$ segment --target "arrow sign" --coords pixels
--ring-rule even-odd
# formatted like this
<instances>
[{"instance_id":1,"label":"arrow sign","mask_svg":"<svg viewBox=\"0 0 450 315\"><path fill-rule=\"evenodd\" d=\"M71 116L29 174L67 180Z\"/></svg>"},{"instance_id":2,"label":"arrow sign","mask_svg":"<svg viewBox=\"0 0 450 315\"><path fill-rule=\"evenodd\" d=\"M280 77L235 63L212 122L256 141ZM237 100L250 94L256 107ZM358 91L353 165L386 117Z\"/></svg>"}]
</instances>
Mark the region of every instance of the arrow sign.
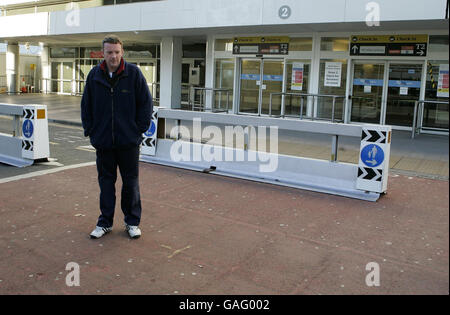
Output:
<instances>
[{"instance_id":1,"label":"arrow sign","mask_svg":"<svg viewBox=\"0 0 450 315\"><path fill-rule=\"evenodd\" d=\"M368 130L364 130L363 128L362 132L363 131L361 139L361 141L371 142L378 143L386 143L386 132L384 131Z\"/></svg>"},{"instance_id":2,"label":"arrow sign","mask_svg":"<svg viewBox=\"0 0 450 315\"><path fill-rule=\"evenodd\" d=\"M23 140L22 143L22 149L26 150L33 151L33 142L31 141Z\"/></svg>"},{"instance_id":3,"label":"arrow sign","mask_svg":"<svg viewBox=\"0 0 450 315\"><path fill-rule=\"evenodd\" d=\"M353 45L351 49L352 49L354 55L355 54L358 52L358 46L357 45Z\"/></svg>"},{"instance_id":4,"label":"arrow sign","mask_svg":"<svg viewBox=\"0 0 450 315\"><path fill-rule=\"evenodd\" d=\"M358 170L358 178L361 179L377 181L381 181L382 175L382 170L380 169L376 169L359 167Z\"/></svg>"}]
</instances>

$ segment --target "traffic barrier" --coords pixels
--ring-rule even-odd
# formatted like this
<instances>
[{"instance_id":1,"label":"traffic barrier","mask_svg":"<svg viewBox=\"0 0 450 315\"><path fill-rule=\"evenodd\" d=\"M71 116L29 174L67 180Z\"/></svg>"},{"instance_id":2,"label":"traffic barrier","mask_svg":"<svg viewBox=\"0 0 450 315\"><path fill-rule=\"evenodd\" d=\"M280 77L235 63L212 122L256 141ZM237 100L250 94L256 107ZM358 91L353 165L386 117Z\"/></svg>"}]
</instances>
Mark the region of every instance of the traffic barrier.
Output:
<instances>
[{"instance_id":1,"label":"traffic barrier","mask_svg":"<svg viewBox=\"0 0 450 315\"><path fill-rule=\"evenodd\" d=\"M4 115L13 116L13 128L12 135L8 134L0 133L0 162L18 167L22 167L32 165L37 160L48 159L49 155L49 142L47 109L46 105L24 105L0 104L0 115Z\"/></svg>"},{"instance_id":2,"label":"traffic barrier","mask_svg":"<svg viewBox=\"0 0 450 315\"><path fill-rule=\"evenodd\" d=\"M178 121L176 126L180 126L180 121L193 121L193 136L180 139L178 134L182 129L176 129L168 139L160 138L154 155L141 154L140 161L171 166L215 174L327 193L371 201L379 200L380 195L387 192L388 172L391 138L391 126L360 125L278 118L188 111L159 108L158 118ZM256 130L266 131L265 127L269 127L271 133L278 134L278 129L305 132L328 134L332 139L330 160L315 159L279 154L276 150L269 152L250 150L255 144L258 137ZM209 127L215 124L222 126L245 126L242 147L228 147L214 144L211 140L202 144L202 131L195 130L200 122L210 125L204 129L205 135L210 135L216 127ZM337 158L339 136L359 137L361 141L358 164L339 162ZM266 144L265 138L262 143Z\"/></svg>"}]
</instances>

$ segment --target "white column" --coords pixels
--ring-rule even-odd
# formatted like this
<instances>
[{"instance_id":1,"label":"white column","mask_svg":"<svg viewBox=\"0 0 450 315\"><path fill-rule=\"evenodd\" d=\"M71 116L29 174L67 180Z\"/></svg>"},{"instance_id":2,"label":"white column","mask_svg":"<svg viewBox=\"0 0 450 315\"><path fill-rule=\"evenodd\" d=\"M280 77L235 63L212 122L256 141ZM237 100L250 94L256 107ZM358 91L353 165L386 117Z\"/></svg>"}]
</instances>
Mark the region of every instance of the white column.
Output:
<instances>
[{"instance_id":1,"label":"white column","mask_svg":"<svg viewBox=\"0 0 450 315\"><path fill-rule=\"evenodd\" d=\"M160 81L160 107L175 108L181 108L181 81L182 59L182 42L181 38L175 37L163 37L161 43L161 58Z\"/></svg>"},{"instance_id":2,"label":"white column","mask_svg":"<svg viewBox=\"0 0 450 315\"><path fill-rule=\"evenodd\" d=\"M50 74L51 76L50 70L49 53L49 47L45 46L46 47L42 47L41 62L41 81L40 85L36 88L36 90L40 89L40 91L38 92L47 93L51 91L50 80Z\"/></svg>"},{"instance_id":3,"label":"white column","mask_svg":"<svg viewBox=\"0 0 450 315\"><path fill-rule=\"evenodd\" d=\"M312 52L311 69L310 74L311 76L309 93L314 94L318 94L319 88L319 84L320 62L320 34L316 33L313 36L313 43ZM317 98L310 97L307 106L307 115L315 117L317 113L314 109L314 102L318 102Z\"/></svg>"},{"instance_id":4,"label":"white column","mask_svg":"<svg viewBox=\"0 0 450 315\"><path fill-rule=\"evenodd\" d=\"M20 84L19 61L19 45L16 43L8 43L7 47L6 60L6 76L8 93L18 93L20 90Z\"/></svg>"},{"instance_id":5,"label":"white column","mask_svg":"<svg viewBox=\"0 0 450 315\"><path fill-rule=\"evenodd\" d=\"M213 36L209 35L207 38L206 50L205 81L205 87L215 88L214 87L214 66L215 68L214 61L214 40ZM213 95L212 91L206 91L206 107L207 111L212 109L213 99Z\"/></svg>"}]
</instances>

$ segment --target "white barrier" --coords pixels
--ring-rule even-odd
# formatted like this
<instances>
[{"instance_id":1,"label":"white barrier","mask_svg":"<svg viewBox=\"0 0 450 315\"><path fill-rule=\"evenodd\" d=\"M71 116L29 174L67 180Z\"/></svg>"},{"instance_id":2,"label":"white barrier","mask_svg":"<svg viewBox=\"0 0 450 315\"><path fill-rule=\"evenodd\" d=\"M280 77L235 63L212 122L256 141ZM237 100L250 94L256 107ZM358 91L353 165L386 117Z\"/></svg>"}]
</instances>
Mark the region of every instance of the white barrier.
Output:
<instances>
[{"instance_id":1,"label":"white barrier","mask_svg":"<svg viewBox=\"0 0 450 315\"><path fill-rule=\"evenodd\" d=\"M47 105L24 105L0 104L0 115L4 115L13 116L13 130L12 135L8 134L0 133L0 162L19 167L29 166L33 164L35 160L46 159L49 157L49 143Z\"/></svg>"},{"instance_id":2,"label":"white barrier","mask_svg":"<svg viewBox=\"0 0 450 315\"><path fill-rule=\"evenodd\" d=\"M376 201L387 189L388 170L390 150L391 127L375 125L356 125L342 124L318 121L305 121L293 119L284 119L276 118L175 110L160 108L158 112L158 118L192 121L199 119L206 124L224 124L228 126L271 126L279 129L328 134L332 137L332 151L330 155L330 161L248 150L248 144L252 142L255 137L251 132L247 132L244 138L245 143L243 149L218 146L208 143L195 142L195 133L193 138L194 142L172 139L158 139L158 144L155 155L147 155L142 151L141 161L183 168L215 174L228 176L327 193L365 200ZM360 164L343 163L337 161L337 140L339 136L352 136L361 138L360 159ZM270 167L269 163L276 159L277 163L276 167ZM261 166L265 166L266 171L262 171ZM254 158L258 156L259 160Z\"/></svg>"}]
</instances>

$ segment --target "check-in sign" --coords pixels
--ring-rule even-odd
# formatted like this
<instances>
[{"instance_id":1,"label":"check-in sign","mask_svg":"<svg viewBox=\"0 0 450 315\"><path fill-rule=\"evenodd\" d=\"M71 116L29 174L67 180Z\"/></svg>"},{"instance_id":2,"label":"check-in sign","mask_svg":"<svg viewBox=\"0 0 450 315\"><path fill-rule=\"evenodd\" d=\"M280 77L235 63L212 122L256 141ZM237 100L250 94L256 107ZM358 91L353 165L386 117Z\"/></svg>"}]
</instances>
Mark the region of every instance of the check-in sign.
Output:
<instances>
[{"instance_id":1,"label":"check-in sign","mask_svg":"<svg viewBox=\"0 0 450 315\"><path fill-rule=\"evenodd\" d=\"M350 37L350 55L357 56L412 56L423 57L427 55L428 35L355 35Z\"/></svg>"}]
</instances>

